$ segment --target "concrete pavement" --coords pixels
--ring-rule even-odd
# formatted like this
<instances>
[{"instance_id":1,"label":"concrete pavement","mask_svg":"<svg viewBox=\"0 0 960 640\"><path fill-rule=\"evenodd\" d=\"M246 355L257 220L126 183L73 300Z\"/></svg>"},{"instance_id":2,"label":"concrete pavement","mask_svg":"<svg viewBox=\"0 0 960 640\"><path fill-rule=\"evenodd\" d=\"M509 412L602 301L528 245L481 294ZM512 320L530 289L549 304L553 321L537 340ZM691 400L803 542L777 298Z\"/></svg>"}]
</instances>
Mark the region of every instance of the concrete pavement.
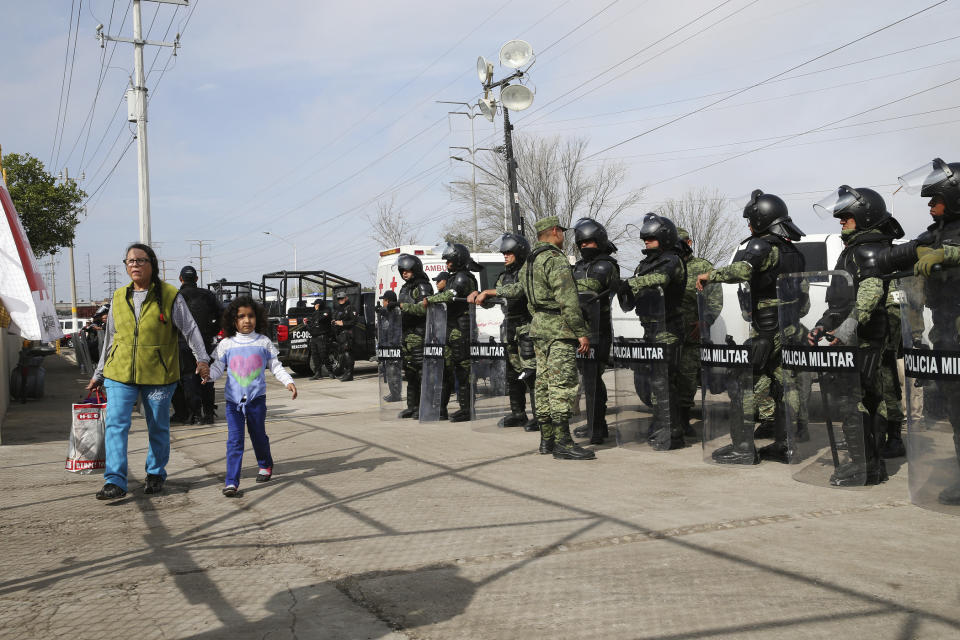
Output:
<instances>
[{"instance_id":1,"label":"concrete pavement","mask_svg":"<svg viewBox=\"0 0 960 640\"><path fill-rule=\"evenodd\" d=\"M832 636L890 639L960 637L960 518L913 507L907 500L906 466L891 465L892 479L882 486L856 490L828 489L795 482L782 464L733 469L706 465L699 447L664 453L600 447L596 462L566 462L535 454L538 435L470 423L426 425L378 419L376 378L372 370L361 371L354 382L296 380L302 396L295 401L274 381L268 391L268 429L276 463L274 480L255 485L256 464L248 448L241 498L223 498L225 424L175 427L165 495L153 498L141 495L146 438L143 421L136 418L131 436L131 494L109 505L93 499L102 476L74 476L63 471L71 398L78 397L84 380L62 359L48 358L48 400L10 407L0 452L2 567L0 582L0 637L274 638L662 638L820 638Z\"/></svg>"}]
</instances>

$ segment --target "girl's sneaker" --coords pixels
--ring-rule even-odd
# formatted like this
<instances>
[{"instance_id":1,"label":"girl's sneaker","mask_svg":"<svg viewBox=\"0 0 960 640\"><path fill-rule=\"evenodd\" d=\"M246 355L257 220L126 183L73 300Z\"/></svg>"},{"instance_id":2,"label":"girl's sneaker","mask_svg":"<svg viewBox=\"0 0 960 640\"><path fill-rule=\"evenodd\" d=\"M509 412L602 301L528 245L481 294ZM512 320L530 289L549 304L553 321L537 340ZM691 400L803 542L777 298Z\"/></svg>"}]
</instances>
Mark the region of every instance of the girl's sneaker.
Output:
<instances>
[{"instance_id":1,"label":"girl's sneaker","mask_svg":"<svg viewBox=\"0 0 960 640\"><path fill-rule=\"evenodd\" d=\"M227 497L232 497L236 496L238 492L238 488L234 485L228 485L222 490L222 494Z\"/></svg>"},{"instance_id":2,"label":"girl's sneaker","mask_svg":"<svg viewBox=\"0 0 960 640\"><path fill-rule=\"evenodd\" d=\"M260 468L255 482L266 482L270 480L272 476L272 467L270 468Z\"/></svg>"}]
</instances>

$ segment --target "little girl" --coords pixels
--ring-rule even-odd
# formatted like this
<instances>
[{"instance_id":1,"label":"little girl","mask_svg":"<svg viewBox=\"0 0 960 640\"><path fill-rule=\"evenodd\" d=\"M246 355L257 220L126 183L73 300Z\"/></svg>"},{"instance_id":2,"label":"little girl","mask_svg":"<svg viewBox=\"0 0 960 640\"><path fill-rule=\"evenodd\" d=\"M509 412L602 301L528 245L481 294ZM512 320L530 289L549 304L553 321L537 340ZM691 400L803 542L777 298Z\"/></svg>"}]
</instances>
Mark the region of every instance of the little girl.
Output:
<instances>
[{"instance_id":1,"label":"little girl","mask_svg":"<svg viewBox=\"0 0 960 640\"><path fill-rule=\"evenodd\" d=\"M265 482L271 479L273 465L268 438L265 431L266 397L265 369L269 367L275 377L291 391L293 400L297 397L297 390L290 375L285 371L279 361L277 348L267 336L261 334L268 326L264 308L250 297L243 296L233 300L225 311L222 324L226 338L219 343L212 357L208 381L214 381L225 372L229 374L224 389L228 430L226 453L226 481L222 494L229 497L237 496L244 446L244 423L248 429L259 467L257 482Z\"/></svg>"}]
</instances>

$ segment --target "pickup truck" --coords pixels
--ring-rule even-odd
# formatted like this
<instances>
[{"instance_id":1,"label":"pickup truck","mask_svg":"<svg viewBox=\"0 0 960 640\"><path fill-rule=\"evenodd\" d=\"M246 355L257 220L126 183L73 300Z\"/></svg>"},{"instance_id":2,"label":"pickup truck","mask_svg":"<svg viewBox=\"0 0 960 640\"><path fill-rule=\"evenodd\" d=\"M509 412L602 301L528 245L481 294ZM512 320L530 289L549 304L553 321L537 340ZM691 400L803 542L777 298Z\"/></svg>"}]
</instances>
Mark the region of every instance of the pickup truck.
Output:
<instances>
[{"instance_id":1,"label":"pickup truck","mask_svg":"<svg viewBox=\"0 0 960 640\"><path fill-rule=\"evenodd\" d=\"M325 308L333 312L337 293L345 292L358 312L360 321L353 331L353 353L355 360L368 360L374 357L375 349L374 308L376 303L373 292L363 292L360 283L327 271L279 271L262 275L262 287L271 291L267 298L266 306L270 323L275 329L272 337L277 344L280 362L300 375L308 375L311 371L309 360L309 346L311 335L306 325L314 312L313 301L319 299ZM339 355L332 347L328 352L334 372L340 370Z\"/></svg>"}]
</instances>

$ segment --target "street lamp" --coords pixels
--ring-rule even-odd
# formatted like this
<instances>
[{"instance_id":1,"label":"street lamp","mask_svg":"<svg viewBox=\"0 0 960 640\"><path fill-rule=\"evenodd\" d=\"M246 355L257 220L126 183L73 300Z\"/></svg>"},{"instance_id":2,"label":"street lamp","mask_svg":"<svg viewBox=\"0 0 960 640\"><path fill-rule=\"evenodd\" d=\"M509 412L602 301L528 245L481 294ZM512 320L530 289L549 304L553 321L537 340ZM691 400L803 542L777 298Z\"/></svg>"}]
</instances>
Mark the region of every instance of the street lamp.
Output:
<instances>
[{"instance_id":1,"label":"street lamp","mask_svg":"<svg viewBox=\"0 0 960 640\"><path fill-rule=\"evenodd\" d=\"M514 158L511 132L513 128L509 119L509 110L519 111L531 107L534 97L533 91L523 84L524 77L535 61L532 45L522 40L511 40L502 46L499 53L500 65L515 70L509 77L493 82L493 64L487 61L481 55L477 61L477 73L485 93L478 103L479 109L489 121L493 122L497 109L497 100L491 97L491 90L496 87L500 87L500 99L499 103L504 119L504 134L512 224L514 233L524 235L524 224L520 212L515 158ZM509 84L515 80L520 84Z\"/></svg>"}]
</instances>

